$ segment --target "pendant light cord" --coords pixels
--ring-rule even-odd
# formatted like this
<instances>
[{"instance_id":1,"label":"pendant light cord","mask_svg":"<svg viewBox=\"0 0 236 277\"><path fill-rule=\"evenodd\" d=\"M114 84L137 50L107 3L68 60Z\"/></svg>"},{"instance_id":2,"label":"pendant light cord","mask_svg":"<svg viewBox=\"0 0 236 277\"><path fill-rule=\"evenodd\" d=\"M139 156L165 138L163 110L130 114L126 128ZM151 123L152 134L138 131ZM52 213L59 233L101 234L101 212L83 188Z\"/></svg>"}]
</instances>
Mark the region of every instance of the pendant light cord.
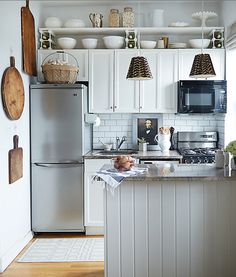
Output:
<instances>
[{"instance_id":1,"label":"pendant light cord","mask_svg":"<svg viewBox=\"0 0 236 277\"><path fill-rule=\"evenodd\" d=\"M203 30L203 17L204 5L203 1L204 3L204 0L202 0L201 4L202 16L201 32L201 37L202 41L201 46L201 54L203 54L203 37L204 39Z\"/></svg>"},{"instance_id":2,"label":"pendant light cord","mask_svg":"<svg viewBox=\"0 0 236 277\"><path fill-rule=\"evenodd\" d=\"M140 41L141 37L140 30L140 2L138 2L138 56L140 56Z\"/></svg>"}]
</instances>

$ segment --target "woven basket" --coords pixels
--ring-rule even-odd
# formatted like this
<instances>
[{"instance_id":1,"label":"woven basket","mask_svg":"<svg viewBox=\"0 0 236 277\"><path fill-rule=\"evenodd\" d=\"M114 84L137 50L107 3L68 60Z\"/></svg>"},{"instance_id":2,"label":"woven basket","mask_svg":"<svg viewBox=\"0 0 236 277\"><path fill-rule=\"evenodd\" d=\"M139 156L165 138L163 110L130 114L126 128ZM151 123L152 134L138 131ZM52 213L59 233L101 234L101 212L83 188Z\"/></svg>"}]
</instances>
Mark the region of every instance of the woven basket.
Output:
<instances>
[{"instance_id":1,"label":"woven basket","mask_svg":"<svg viewBox=\"0 0 236 277\"><path fill-rule=\"evenodd\" d=\"M66 84L73 84L76 82L78 73L79 72L79 68L77 60L74 56L69 53L62 51L58 51L55 53L50 54L43 60L42 65L42 71L44 75L44 78L47 83ZM45 61L49 61L49 58L53 58L52 60L58 59L59 56L59 60L64 61L63 56L66 55L66 57L71 57L73 61L73 64L52 64Z\"/></svg>"},{"instance_id":2,"label":"woven basket","mask_svg":"<svg viewBox=\"0 0 236 277\"><path fill-rule=\"evenodd\" d=\"M69 84L73 84L75 83L77 79L77 75L79 71L79 69L77 66L69 65L59 65L45 64L43 65L42 66L42 71L44 75L45 81L48 83L53 83L64 84L68 83Z\"/></svg>"}]
</instances>

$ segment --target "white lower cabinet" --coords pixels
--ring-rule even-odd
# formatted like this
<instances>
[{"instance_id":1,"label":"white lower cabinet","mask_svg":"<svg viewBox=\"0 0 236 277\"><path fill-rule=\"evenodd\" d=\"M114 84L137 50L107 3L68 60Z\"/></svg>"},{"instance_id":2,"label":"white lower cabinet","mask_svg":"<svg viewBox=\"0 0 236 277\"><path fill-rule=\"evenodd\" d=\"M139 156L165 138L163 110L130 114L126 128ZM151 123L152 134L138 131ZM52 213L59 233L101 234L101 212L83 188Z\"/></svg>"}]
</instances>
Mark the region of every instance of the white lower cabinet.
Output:
<instances>
[{"instance_id":1,"label":"white lower cabinet","mask_svg":"<svg viewBox=\"0 0 236 277\"><path fill-rule=\"evenodd\" d=\"M189 77L190 72L191 70L195 55L200 54L201 54L201 49L182 49L184 50L179 50L179 80L193 80L193 78ZM216 76L210 79L214 80L224 80L225 78L225 50L223 49L203 49L203 53L206 54L210 54L211 59L215 70Z\"/></svg>"},{"instance_id":2,"label":"white lower cabinet","mask_svg":"<svg viewBox=\"0 0 236 277\"><path fill-rule=\"evenodd\" d=\"M41 82L45 82L44 77L42 71L42 67L40 66L50 59L57 59L66 61L70 64L75 65L77 64L79 68L79 72L77 77L77 81L88 81L88 50L68 49L64 49L66 50L38 50L37 67L37 71L38 81Z\"/></svg>"},{"instance_id":3,"label":"white lower cabinet","mask_svg":"<svg viewBox=\"0 0 236 277\"><path fill-rule=\"evenodd\" d=\"M104 230L103 227L104 227L103 204L103 181L93 180L94 176L95 176L97 171L105 164L110 163L110 159L85 159L84 183L84 213L86 234L89 235L103 234Z\"/></svg>"}]
</instances>

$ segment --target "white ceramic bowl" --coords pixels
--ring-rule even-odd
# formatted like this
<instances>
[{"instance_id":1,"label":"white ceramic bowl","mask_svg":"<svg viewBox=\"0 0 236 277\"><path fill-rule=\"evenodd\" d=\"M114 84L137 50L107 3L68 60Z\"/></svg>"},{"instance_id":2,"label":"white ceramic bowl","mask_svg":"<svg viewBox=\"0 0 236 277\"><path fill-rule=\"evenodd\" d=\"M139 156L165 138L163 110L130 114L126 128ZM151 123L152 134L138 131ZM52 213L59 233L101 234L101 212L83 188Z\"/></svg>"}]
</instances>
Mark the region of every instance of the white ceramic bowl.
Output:
<instances>
[{"instance_id":1,"label":"white ceramic bowl","mask_svg":"<svg viewBox=\"0 0 236 277\"><path fill-rule=\"evenodd\" d=\"M62 38L58 38L57 41L59 46L63 49L73 49L75 46L77 41L76 40L76 39L68 37L60 37Z\"/></svg>"},{"instance_id":2,"label":"white ceramic bowl","mask_svg":"<svg viewBox=\"0 0 236 277\"><path fill-rule=\"evenodd\" d=\"M84 48L89 49L93 49L97 47L97 39L93 38L85 38L83 39L82 40L82 44Z\"/></svg>"},{"instance_id":3,"label":"white ceramic bowl","mask_svg":"<svg viewBox=\"0 0 236 277\"><path fill-rule=\"evenodd\" d=\"M201 48L202 46L202 39L192 39L190 40L189 41L190 47L193 48ZM208 47L210 43L210 39L203 39L203 48L207 48Z\"/></svg>"},{"instance_id":4,"label":"white ceramic bowl","mask_svg":"<svg viewBox=\"0 0 236 277\"><path fill-rule=\"evenodd\" d=\"M83 20L79 19L70 19L66 21L64 25L64 27L69 28L78 28L85 27L85 24Z\"/></svg>"},{"instance_id":5,"label":"white ceramic bowl","mask_svg":"<svg viewBox=\"0 0 236 277\"><path fill-rule=\"evenodd\" d=\"M104 39L103 40L106 48L113 49L117 49L122 48L122 47L124 44L124 37L118 36L106 36L102 38Z\"/></svg>"},{"instance_id":6,"label":"white ceramic bowl","mask_svg":"<svg viewBox=\"0 0 236 277\"><path fill-rule=\"evenodd\" d=\"M63 25L62 24L61 20L57 17L48 17L45 22L45 26L48 28L59 28Z\"/></svg>"},{"instance_id":7,"label":"white ceramic bowl","mask_svg":"<svg viewBox=\"0 0 236 277\"><path fill-rule=\"evenodd\" d=\"M155 41L143 40L139 42L141 43L140 44L141 48L146 49L152 49L156 47L157 42Z\"/></svg>"}]
</instances>

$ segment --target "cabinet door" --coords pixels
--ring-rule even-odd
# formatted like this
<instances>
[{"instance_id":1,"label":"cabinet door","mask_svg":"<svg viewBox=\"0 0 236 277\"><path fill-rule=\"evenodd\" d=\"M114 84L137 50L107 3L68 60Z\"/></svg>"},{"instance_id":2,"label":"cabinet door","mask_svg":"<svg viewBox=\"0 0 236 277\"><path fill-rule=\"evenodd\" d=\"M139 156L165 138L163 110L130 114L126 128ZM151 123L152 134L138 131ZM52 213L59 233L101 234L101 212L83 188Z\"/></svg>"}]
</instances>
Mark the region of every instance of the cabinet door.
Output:
<instances>
[{"instance_id":1,"label":"cabinet door","mask_svg":"<svg viewBox=\"0 0 236 277\"><path fill-rule=\"evenodd\" d=\"M114 72L113 68L114 64L114 50L109 50L89 50L89 112L105 113L109 113L113 112L113 84Z\"/></svg>"},{"instance_id":2,"label":"cabinet door","mask_svg":"<svg viewBox=\"0 0 236 277\"><path fill-rule=\"evenodd\" d=\"M84 192L84 201L85 205L84 209L85 213L85 226L90 226L94 227L98 226L102 226L104 225L103 212L103 181L92 180L96 174L96 170L97 171L105 164L110 163L110 159L86 159L85 161Z\"/></svg>"},{"instance_id":3,"label":"cabinet door","mask_svg":"<svg viewBox=\"0 0 236 277\"><path fill-rule=\"evenodd\" d=\"M49 57L50 60L50 58L64 60L71 64L76 65L76 62L77 61L79 69L79 72L77 77L77 81L88 81L88 50L67 49L69 50L63 51L65 50L38 50L37 71L38 81L41 82L45 82L44 77L42 71L42 65L44 62L44 60L46 61L49 59L45 59L51 54L55 54ZM66 53L71 54L73 57L69 56L71 55L66 55ZM73 59L74 56L76 60L76 61Z\"/></svg>"},{"instance_id":4,"label":"cabinet door","mask_svg":"<svg viewBox=\"0 0 236 277\"><path fill-rule=\"evenodd\" d=\"M158 91L157 89L158 99L158 112L163 113L177 113L177 92L178 70L178 50L165 49L158 52L157 67Z\"/></svg>"},{"instance_id":5,"label":"cabinet door","mask_svg":"<svg viewBox=\"0 0 236 277\"><path fill-rule=\"evenodd\" d=\"M176 113L177 109L177 88L178 66L178 50L164 49L166 50L142 50L141 54L148 59L149 66L153 76L153 80L144 81L140 81L140 112Z\"/></svg>"},{"instance_id":6,"label":"cabinet door","mask_svg":"<svg viewBox=\"0 0 236 277\"><path fill-rule=\"evenodd\" d=\"M158 85L159 75L157 67L158 63L158 52L155 50L141 50L141 55L147 58L153 78L153 79L150 80L140 81L140 113L144 113L157 112L159 104L158 103Z\"/></svg>"},{"instance_id":7,"label":"cabinet door","mask_svg":"<svg viewBox=\"0 0 236 277\"><path fill-rule=\"evenodd\" d=\"M193 80L193 78L189 77L189 76L193 62L195 55L199 54L201 53L201 49L182 49L184 50L179 50L179 80ZM218 80L225 79L225 50L223 49L205 49L204 48L203 53L210 54L212 61L216 74L216 76L212 78L209 79L214 80Z\"/></svg>"},{"instance_id":8,"label":"cabinet door","mask_svg":"<svg viewBox=\"0 0 236 277\"><path fill-rule=\"evenodd\" d=\"M131 58L137 55L137 50L130 50L125 49L121 50L115 50L115 78L114 83L115 87L114 112L130 113L135 112L139 112L139 81L127 80L126 77L128 70L130 64Z\"/></svg>"}]
</instances>

